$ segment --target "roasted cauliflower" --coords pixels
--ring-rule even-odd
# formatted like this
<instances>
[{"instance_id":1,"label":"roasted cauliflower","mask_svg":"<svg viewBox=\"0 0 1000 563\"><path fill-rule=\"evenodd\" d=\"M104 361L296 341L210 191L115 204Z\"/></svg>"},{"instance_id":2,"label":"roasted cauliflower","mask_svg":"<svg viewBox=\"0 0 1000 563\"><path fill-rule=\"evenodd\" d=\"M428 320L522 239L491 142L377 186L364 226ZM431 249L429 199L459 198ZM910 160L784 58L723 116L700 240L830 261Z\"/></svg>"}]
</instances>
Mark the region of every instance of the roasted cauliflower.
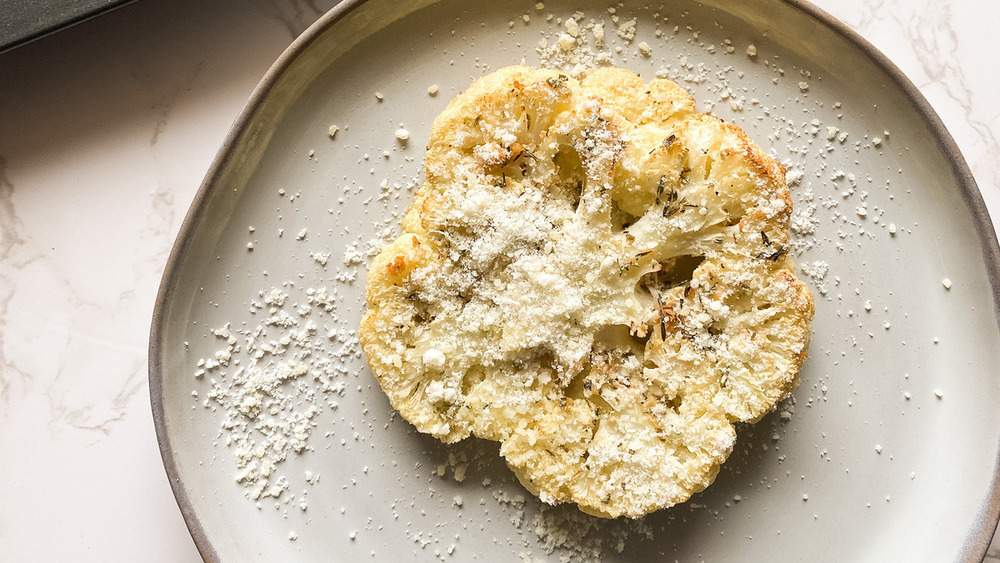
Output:
<instances>
[{"instance_id":1,"label":"roasted cauliflower","mask_svg":"<svg viewBox=\"0 0 1000 563\"><path fill-rule=\"evenodd\" d=\"M452 443L472 435L501 442L500 451L526 488L548 503L574 502L585 512L605 517L635 517L682 502L711 483L734 446L736 422L756 422L794 389L808 346L814 301L787 254L791 205L782 167L753 144L740 128L696 111L691 95L667 79L646 83L626 69L597 69L580 82L553 71L518 66L504 69L477 80L434 121L426 156L426 179L402 221L403 235L383 249L367 271L367 310L359 332L370 367L392 404L416 429Z\"/></svg>"}]
</instances>

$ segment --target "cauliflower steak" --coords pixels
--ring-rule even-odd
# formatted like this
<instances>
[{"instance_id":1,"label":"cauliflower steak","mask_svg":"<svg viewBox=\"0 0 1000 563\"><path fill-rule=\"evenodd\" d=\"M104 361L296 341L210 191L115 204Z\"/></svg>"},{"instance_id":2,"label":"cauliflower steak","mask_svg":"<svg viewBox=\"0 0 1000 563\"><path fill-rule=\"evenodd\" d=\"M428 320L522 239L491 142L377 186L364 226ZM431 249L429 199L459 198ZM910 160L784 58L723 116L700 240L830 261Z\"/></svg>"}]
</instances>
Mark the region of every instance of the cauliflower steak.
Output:
<instances>
[{"instance_id":1,"label":"cauliflower steak","mask_svg":"<svg viewBox=\"0 0 1000 563\"><path fill-rule=\"evenodd\" d=\"M736 422L756 422L794 389L808 346L814 301L787 254L791 205L782 167L753 144L739 128L695 111L693 97L667 79L645 83L629 70L598 69L580 82L553 71L519 67L505 68L476 81L434 121L426 156L426 180L403 218L403 235L383 249L370 266L366 286L367 308L359 333L371 369L394 407L419 430L451 443L472 435L501 442L500 452L527 488L547 503L574 502L585 512L606 517L637 517L684 501L710 484L734 447Z\"/></svg>"}]
</instances>

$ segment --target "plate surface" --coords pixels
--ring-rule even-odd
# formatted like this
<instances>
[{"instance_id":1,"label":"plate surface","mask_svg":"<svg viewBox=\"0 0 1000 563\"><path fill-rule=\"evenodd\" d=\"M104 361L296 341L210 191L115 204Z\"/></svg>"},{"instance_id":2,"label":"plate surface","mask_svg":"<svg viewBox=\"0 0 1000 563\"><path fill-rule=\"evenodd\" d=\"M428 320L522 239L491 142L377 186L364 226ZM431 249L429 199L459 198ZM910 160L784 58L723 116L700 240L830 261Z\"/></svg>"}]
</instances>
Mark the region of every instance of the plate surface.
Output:
<instances>
[{"instance_id":1,"label":"plate surface","mask_svg":"<svg viewBox=\"0 0 1000 563\"><path fill-rule=\"evenodd\" d=\"M971 175L939 121L910 83L870 46L807 4L791 1L722 2L618 3L546 0L543 7L451 0L343 2L295 42L264 78L221 151L186 218L163 278L151 334L150 385L158 438L175 494L202 555L211 560L497 560L574 557L614 560L702 560L917 561L976 560L986 551L999 513L996 479L1000 421L997 241ZM572 507L545 507L520 488L489 443L470 440L449 448L419 434L392 412L356 345L356 328L363 312L365 269L373 248L392 235L421 175L423 152L432 119L474 78L509 64L556 62L537 48L543 38L550 49L576 11L589 46L580 56L602 53L648 80L659 74L691 90L700 106L738 125L788 167L796 207L797 261L817 298L811 353L795 396L755 426L740 427L738 446L712 486L687 503L634 522L606 521L581 515ZM282 403L273 420L303 422L304 450L277 442L273 451L289 453L266 480L274 495L254 499L253 488L237 481L239 446L265 440L239 412L248 387L233 384L249 372L267 375L298 363L308 369L257 396ZM594 46L591 20L604 21L606 46ZM395 138L400 127L409 132L408 143Z\"/></svg>"}]
</instances>

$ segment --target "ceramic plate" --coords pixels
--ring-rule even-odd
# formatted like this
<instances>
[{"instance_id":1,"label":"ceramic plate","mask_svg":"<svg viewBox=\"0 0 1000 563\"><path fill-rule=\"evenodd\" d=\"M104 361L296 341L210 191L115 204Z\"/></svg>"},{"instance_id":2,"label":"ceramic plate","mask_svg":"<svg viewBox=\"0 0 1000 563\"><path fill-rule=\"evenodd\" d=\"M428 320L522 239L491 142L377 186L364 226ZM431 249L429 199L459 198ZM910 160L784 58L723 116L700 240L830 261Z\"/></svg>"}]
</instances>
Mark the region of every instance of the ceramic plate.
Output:
<instances>
[{"instance_id":1,"label":"ceramic plate","mask_svg":"<svg viewBox=\"0 0 1000 563\"><path fill-rule=\"evenodd\" d=\"M972 176L936 115L902 74L864 41L809 4L790 0L631 2L545 0L543 8L531 3L369 0L343 2L296 41L265 76L217 157L183 225L164 275L151 335L150 382L158 439L176 497L202 555L208 560L514 560L519 559L690 560L920 561L975 560L985 553L1000 511L996 473L1000 427L997 241ZM356 345L367 262L380 243L392 235L420 177L430 122L472 79L509 64L572 64L597 57L631 69L645 77L668 76L690 90L702 108L738 125L788 167L796 209L796 260L817 298L810 356L793 397L756 425L740 427L737 447L712 486L687 503L634 521L606 521L584 516L571 507L546 507L521 489L489 443L471 440L449 448L417 433L390 409ZM552 51L576 11L581 42L575 62ZM596 46L594 22L603 21L605 44ZM247 422L257 407L272 426ZM287 458L267 468L252 463L283 455Z\"/></svg>"}]
</instances>

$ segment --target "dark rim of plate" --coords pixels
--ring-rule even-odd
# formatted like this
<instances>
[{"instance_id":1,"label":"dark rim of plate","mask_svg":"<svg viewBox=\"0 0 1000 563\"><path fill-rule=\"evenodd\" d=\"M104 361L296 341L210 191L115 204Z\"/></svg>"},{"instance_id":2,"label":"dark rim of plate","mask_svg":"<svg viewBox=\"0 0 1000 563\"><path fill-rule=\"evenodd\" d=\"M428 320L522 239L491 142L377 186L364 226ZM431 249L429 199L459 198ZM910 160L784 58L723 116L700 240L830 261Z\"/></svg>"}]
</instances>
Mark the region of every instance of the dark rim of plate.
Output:
<instances>
[{"instance_id":1,"label":"dark rim of plate","mask_svg":"<svg viewBox=\"0 0 1000 563\"><path fill-rule=\"evenodd\" d=\"M196 513L187 490L181 480L164 419L162 345L166 317L164 312L174 290L174 280L180 260L192 243L192 234L204 207L217 186L219 176L225 164L232 157L239 140L272 88L281 78L295 59L329 28L368 0L344 0L321 17L292 42L267 71L234 123L198 190L182 224L165 266L153 313L149 347L149 384L153 418L160 452L171 487L188 529L203 560L214 562L221 560ZM949 162L958 187L975 223L994 298L994 312L1000 324L1000 247L986 206L973 175L954 140L935 111L913 83L878 49L845 24L806 0L779 0L811 17L854 45L882 70L906 96L935 136L939 148ZM998 453L990 490L979 509L975 525L967 534L957 561L983 561L1000 519L1000 453Z\"/></svg>"}]
</instances>

